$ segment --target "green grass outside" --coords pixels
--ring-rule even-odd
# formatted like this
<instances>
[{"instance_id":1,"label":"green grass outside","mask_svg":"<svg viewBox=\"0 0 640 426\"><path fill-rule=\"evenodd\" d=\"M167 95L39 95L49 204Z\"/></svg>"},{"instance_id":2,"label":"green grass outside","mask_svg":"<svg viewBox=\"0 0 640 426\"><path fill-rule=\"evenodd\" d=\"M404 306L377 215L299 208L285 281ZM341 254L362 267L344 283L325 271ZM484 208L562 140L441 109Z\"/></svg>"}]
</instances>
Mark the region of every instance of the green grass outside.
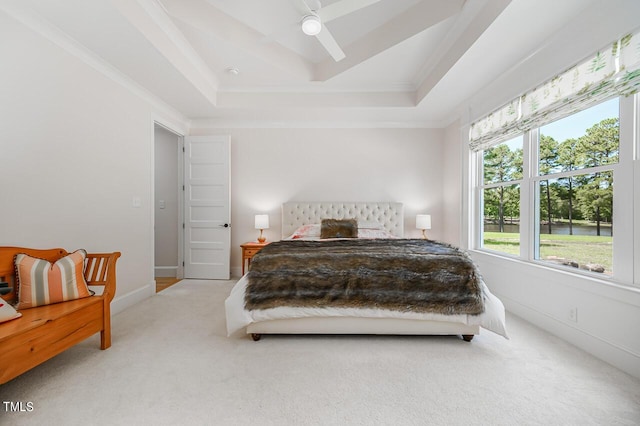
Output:
<instances>
[{"instance_id":1,"label":"green grass outside","mask_svg":"<svg viewBox=\"0 0 640 426\"><path fill-rule=\"evenodd\" d=\"M547 259L551 256L575 261L582 265L589 263L605 266L605 273L612 274L612 237L608 236L569 235L551 234L540 234L540 254L542 260ZM484 248L518 256L520 252L520 235L516 233L484 232Z\"/></svg>"}]
</instances>

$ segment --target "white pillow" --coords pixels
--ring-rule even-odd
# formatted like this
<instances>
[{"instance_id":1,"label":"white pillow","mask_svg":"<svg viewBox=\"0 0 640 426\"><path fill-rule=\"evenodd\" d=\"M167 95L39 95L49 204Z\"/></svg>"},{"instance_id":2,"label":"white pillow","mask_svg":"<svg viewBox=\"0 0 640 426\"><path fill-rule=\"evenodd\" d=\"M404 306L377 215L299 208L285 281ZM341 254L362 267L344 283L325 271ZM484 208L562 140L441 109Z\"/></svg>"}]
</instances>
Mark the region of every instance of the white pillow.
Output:
<instances>
[{"instance_id":1,"label":"white pillow","mask_svg":"<svg viewBox=\"0 0 640 426\"><path fill-rule=\"evenodd\" d=\"M358 221L358 238L397 238L389 232L385 230L384 226L378 222L374 221ZM321 233L321 224L306 224L308 225L303 225L296 229L292 235L286 239L300 239L313 240L320 239Z\"/></svg>"},{"instance_id":2,"label":"white pillow","mask_svg":"<svg viewBox=\"0 0 640 426\"><path fill-rule=\"evenodd\" d=\"M0 323L14 319L22 316L22 314L18 312L7 302L4 299L0 298Z\"/></svg>"},{"instance_id":3,"label":"white pillow","mask_svg":"<svg viewBox=\"0 0 640 426\"><path fill-rule=\"evenodd\" d=\"M358 224L358 228L361 229L368 229L385 230L384 226L380 223L376 221L360 221L359 219Z\"/></svg>"},{"instance_id":4,"label":"white pillow","mask_svg":"<svg viewBox=\"0 0 640 426\"><path fill-rule=\"evenodd\" d=\"M389 239L398 238L386 230L382 229L359 228L358 233L358 238L363 239Z\"/></svg>"}]
</instances>

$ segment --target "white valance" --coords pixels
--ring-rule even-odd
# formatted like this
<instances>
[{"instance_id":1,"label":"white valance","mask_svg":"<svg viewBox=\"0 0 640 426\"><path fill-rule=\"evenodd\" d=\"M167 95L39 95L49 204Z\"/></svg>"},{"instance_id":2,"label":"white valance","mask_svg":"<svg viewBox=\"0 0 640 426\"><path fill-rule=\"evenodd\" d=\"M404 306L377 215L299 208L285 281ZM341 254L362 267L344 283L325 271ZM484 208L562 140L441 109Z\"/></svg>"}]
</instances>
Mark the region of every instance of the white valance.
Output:
<instances>
[{"instance_id":1,"label":"white valance","mask_svg":"<svg viewBox=\"0 0 640 426\"><path fill-rule=\"evenodd\" d=\"M516 136L520 133L567 116L615 96L626 96L636 93L640 88L640 31L627 35L616 41L607 49L596 53L586 60L560 74L536 88L522 95L485 117L471 124L469 139L470 148L475 151L486 149Z\"/></svg>"}]
</instances>

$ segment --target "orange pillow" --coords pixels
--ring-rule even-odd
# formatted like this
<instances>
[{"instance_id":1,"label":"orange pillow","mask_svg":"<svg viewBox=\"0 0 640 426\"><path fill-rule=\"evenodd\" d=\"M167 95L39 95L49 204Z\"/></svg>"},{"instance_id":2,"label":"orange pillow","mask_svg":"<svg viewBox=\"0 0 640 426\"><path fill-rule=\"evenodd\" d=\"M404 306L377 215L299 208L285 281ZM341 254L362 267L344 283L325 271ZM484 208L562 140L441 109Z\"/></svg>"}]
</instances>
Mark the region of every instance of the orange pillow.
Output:
<instances>
[{"instance_id":1,"label":"orange pillow","mask_svg":"<svg viewBox=\"0 0 640 426\"><path fill-rule=\"evenodd\" d=\"M15 258L15 263L18 279L18 309L29 308L91 296L84 275L84 264L87 251L80 249L60 259L53 264L46 260L37 258L24 254L18 254Z\"/></svg>"}]
</instances>

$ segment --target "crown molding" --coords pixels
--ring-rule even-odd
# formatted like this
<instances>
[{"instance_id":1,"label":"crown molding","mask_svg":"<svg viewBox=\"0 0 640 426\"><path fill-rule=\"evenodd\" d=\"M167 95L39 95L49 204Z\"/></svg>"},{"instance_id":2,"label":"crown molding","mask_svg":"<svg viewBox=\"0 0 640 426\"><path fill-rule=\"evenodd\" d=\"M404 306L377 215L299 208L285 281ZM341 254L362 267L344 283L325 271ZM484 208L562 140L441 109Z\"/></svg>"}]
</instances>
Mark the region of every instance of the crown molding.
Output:
<instances>
[{"instance_id":1,"label":"crown molding","mask_svg":"<svg viewBox=\"0 0 640 426\"><path fill-rule=\"evenodd\" d=\"M347 122L343 121L324 120L312 121L291 121L285 120L281 121L269 120L237 120L203 119L191 120L190 126L190 130L221 129L440 129L444 127L444 122L438 121L375 121L371 120L351 121Z\"/></svg>"},{"instance_id":2,"label":"crown molding","mask_svg":"<svg viewBox=\"0 0 640 426\"><path fill-rule=\"evenodd\" d=\"M365 108L415 108L413 92L352 92L330 93L317 92L311 93L306 92L256 93L251 92L239 93L225 92L218 95L218 108L242 108L255 109L266 108L270 110L277 108L307 108L311 109L342 108L348 109Z\"/></svg>"},{"instance_id":3,"label":"crown molding","mask_svg":"<svg viewBox=\"0 0 640 426\"><path fill-rule=\"evenodd\" d=\"M218 94L241 93L258 93L262 94L295 93L303 94L308 93L313 94L317 93L334 94L357 93L407 93L410 97L415 97L415 92L418 86L412 82L394 82L383 85L371 85L356 87L327 87L325 82L308 82L303 85L279 86L234 86L230 85L218 88Z\"/></svg>"}]
</instances>

